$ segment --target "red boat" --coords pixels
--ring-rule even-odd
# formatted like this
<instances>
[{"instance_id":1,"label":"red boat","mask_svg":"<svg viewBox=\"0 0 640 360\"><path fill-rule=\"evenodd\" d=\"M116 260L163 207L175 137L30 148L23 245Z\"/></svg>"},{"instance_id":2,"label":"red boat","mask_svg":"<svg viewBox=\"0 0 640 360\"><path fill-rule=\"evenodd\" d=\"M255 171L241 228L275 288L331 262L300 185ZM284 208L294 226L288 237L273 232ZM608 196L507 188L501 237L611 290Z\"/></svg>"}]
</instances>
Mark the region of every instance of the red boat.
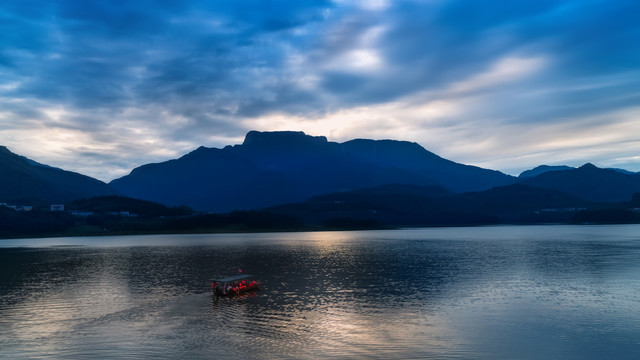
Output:
<instances>
[{"instance_id":1,"label":"red boat","mask_svg":"<svg viewBox=\"0 0 640 360\"><path fill-rule=\"evenodd\" d=\"M261 285L261 281L252 280L252 275L240 274L242 275L237 275L219 279L215 279L212 284L212 288L215 295L222 296L229 296L243 293L249 291L258 289Z\"/></svg>"}]
</instances>

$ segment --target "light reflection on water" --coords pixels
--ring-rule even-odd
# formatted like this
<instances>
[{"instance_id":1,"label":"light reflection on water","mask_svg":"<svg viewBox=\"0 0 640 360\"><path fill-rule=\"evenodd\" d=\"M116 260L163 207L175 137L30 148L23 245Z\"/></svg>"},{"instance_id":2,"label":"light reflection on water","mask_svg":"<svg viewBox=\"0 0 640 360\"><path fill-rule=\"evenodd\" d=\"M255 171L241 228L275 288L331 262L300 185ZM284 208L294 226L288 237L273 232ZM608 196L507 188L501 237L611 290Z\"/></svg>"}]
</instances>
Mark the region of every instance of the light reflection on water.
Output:
<instances>
[{"instance_id":1,"label":"light reflection on water","mask_svg":"<svg viewBox=\"0 0 640 360\"><path fill-rule=\"evenodd\" d=\"M214 358L222 355L243 358L317 358L558 359L636 359L640 353L640 226L581 227L555 226L551 227L499 227L389 231L264 234L151 236L139 237L33 239L0 241L0 358ZM211 295L210 279L236 272L238 268L263 280L264 289L239 298L218 298Z\"/></svg>"}]
</instances>

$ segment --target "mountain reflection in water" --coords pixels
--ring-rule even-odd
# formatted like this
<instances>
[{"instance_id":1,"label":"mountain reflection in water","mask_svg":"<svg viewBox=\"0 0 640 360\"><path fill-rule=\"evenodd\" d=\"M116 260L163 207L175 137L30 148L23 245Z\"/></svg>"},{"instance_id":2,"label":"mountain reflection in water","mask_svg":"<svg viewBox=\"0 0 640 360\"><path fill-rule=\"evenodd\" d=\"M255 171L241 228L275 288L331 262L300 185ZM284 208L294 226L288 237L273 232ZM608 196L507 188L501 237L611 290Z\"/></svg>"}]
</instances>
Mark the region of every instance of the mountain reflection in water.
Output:
<instances>
[{"instance_id":1,"label":"mountain reflection in water","mask_svg":"<svg viewBox=\"0 0 640 360\"><path fill-rule=\"evenodd\" d=\"M0 241L0 358L210 358L227 355L242 358L433 358L478 359L600 358L633 359L640 353L640 268L640 226L497 227L351 232L213 235L176 235L137 237L37 239ZM261 290L236 297L220 298L211 295L210 280L237 272L239 267L264 282Z\"/></svg>"}]
</instances>

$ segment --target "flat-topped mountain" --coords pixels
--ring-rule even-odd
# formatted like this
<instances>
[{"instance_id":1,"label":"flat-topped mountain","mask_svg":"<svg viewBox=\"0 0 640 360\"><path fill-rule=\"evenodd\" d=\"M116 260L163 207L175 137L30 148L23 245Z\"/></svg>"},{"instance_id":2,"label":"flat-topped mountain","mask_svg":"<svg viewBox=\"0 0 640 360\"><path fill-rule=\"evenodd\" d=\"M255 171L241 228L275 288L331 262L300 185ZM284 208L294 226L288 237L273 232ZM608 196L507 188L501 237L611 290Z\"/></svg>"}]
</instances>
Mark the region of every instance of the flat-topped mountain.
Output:
<instances>
[{"instance_id":1,"label":"flat-topped mountain","mask_svg":"<svg viewBox=\"0 0 640 360\"><path fill-rule=\"evenodd\" d=\"M515 178L499 172L456 163L442 158L428 151L417 144L403 141L358 139L342 143L330 142L324 137L309 136L301 132L264 132L250 131L241 145L227 146L221 149L201 147L180 158L160 163L145 165L135 169L128 175L110 182L111 186L126 196L154 201L169 205L187 205L196 209L222 212L240 209L255 209L279 204L303 201L313 196L335 192L345 191L394 183L425 186L439 186L453 192L478 191L515 182Z\"/></svg>"},{"instance_id":2,"label":"flat-topped mountain","mask_svg":"<svg viewBox=\"0 0 640 360\"><path fill-rule=\"evenodd\" d=\"M242 144L217 148L201 147L177 159L137 167L129 175L106 184L90 177L44 165L0 147L0 202L16 205L46 205L63 202L67 209L95 212L84 224L99 229L150 231L200 231L223 228L234 229L298 229L307 225L313 228L373 228L383 226L438 226L513 223L596 223L639 222L640 174L618 169L603 169L590 164L575 168L564 166L541 166L525 172L517 178L499 172L461 164L439 157L415 143L405 141L356 139L342 143L332 142L321 136L310 136L300 132L252 132L247 134ZM56 230L46 225L71 226L80 220L69 214L37 212L23 213L0 207L3 212L5 236L24 234L34 228ZM229 214L208 214L184 208L164 208L168 206L186 205L194 209ZM134 212L138 222L110 214Z\"/></svg>"},{"instance_id":3,"label":"flat-topped mountain","mask_svg":"<svg viewBox=\"0 0 640 360\"><path fill-rule=\"evenodd\" d=\"M67 171L41 164L25 157L13 153L4 146L0 146L0 202L28 205L51 203L61 203L80 198L102 195L111 195L117 192L105 183L93 178L73 172Z\"/></svg>"}]
</instances>

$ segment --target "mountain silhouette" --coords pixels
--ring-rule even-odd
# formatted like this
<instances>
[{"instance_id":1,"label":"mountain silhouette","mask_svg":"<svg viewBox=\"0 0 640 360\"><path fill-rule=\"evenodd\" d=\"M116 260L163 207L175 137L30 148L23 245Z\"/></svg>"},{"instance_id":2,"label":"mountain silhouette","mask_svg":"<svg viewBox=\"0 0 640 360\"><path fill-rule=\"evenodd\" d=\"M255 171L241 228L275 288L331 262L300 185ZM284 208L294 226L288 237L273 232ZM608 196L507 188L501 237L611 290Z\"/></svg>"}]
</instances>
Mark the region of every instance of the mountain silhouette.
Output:
<instances>
[{"instance_id":1,"label":"mountain silhouette","mask_svg":"<svg viewBox=\"0 0 640 360\"><path fill-rule=\"evenodd\" d=\"M476 191L513 183L516 179L500 172L456 163L442 158L426 150L417 144L403 141L358 139L342 143L330 142L323 136L308 136L302 132L264 132L250 131L241 145L227 146L221 149L201 147L180 158L160 163L145 165L135 169L128 175L110 182L111 186L126 196L159 202L169 206L186 205L199 210L208 210L220 212L261 208L285 203L300 202L317 195L377 186L387 184L404 184L426 186L440 186L452 192Z\"/></svg>"},{"instance_id":2,"label":"mountain silhouette","mask_svg":"<svg viewBox=\"0 0 640 360\"><path fill-rule=\"evenodd\" d=\"M72 200L92 196L117 194L115 190L103 182L93 178L73 172L67 171L41 164L25 157L13 153L4 146L0 146L0 202L11 203L22 205L61 203Z\"/></svg>"},{"instance_id":3,"label":"mountain silhouette","mask_svg":"<svg viewBox=\"0 0 640 360\"><path fill-rule=\"evenodd\" d=\"M548 172L553 171L568 170L575 169L565 165L553 166L545 165L541 165L532 169L524 171L517 177L520 179L531 178L542 174Z\"/></svg>"},{"instance_id":4,"label":"mountain silhouette","mask_svg":"<svg viewBox=\"0 0 640 360\"><path fill-rule=\"evenodd\" d=\"M318 225L337 219L361 220L372 220L379 224L394 226L472 225L508 223L568 222L577 209L588 203L584 200L552 190L538 188L520 184L495 187L486 191L456 194L437 186L418 186L394 184L384 186L316 196L304 202L276 206L263 210L284 215L302 217L307 223Z\"/></svg>"},{"instance_id":5,"label":"mountain silhouette","mask_svg":"<svg viewBox=\"0 0 640 360\"><path fill-rule=\"evenodd\" d=\"M513 178L498 171L485 169L473 166L457 163L443 158L425 149L416 143L392 140L377 140L355 139L340 145L345 151L359 159L384 168L393 169L401 169L433 179L435 183L452 191L459 192L483 190L496 186L513 183Z\"/></svg>"},{"instance_id":6,"label":"mountain silhouette","mask_svg":"<svg viewBox=\"0 0 640 360\"><path fill-rule=\"evenodd\" d=\"M578 168L546 172L534 177L525 179L519 183L541 188L554 190L590 201L607 203L628 201L632 198L634 194L640 192L640 175L633 173L625 173L618 170L606 169L601 169L590 163L588 163Z\"/></svg>"},{"instance_id":7,"label":"mountain silhouette","mask_svg":"<svg viewBox=\"0 0 640 360\"><path fill-rule=\"evenodd\" d=\"M577 168L562 166L541 166L524 172L517 178L499 172L461 164L442 158L415 143L405 141L356 139L342 143L332 142L321 136L310 136L300 132L264 132L250 131L242 144L217 148L201 147L177 159L137 167L128 175L107 184L87 176L41 164L0 147L0 202L18 205L46 205L63 202L70 209L88 209L98 214L87 220L88 225L98 222L100 231L106 228L127 230L127 226L141 229L180 230L233 227L239 224L251 229L296 228L306 224L315 229L348 228L373 228L391 226L449 226L512 223L597 223L640 222L640 174L618 169L603 169L589 163ZM71 226L78 220L69 216L58 219L53 212L39 220L33 216L0 208L4 213L5 223L13 221L17 232L32 228L40 221L42 229L50 229L47 224ZM118 223L109 212L125 209L139 216L139 223L126 218ZM223 214L195 212L179 205L186 205L196 210Z\"/></svg>"}]
</instances>

